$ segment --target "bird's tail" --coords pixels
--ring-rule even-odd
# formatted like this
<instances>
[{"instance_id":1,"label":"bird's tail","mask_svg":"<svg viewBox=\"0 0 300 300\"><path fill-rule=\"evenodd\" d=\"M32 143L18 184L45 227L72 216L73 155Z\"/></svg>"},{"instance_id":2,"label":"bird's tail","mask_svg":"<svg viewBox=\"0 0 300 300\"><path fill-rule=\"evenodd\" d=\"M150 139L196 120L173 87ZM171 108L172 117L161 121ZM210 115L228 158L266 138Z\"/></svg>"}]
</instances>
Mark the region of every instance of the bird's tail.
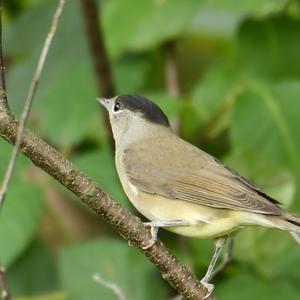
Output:
<instances>
[{"instance_id":1,"label":"bird's tail","mask_svg":"<svg viewBox=\"0 0 300 300\"><path fill-rule=\"evenodd\" d=\"M290 233L294 240L300 245L300 234L299 233L290 231Z\"/></svg>"},{"instance_id":2,"label":"bird's tail","mask_svg":"<svg viewBox=\"0 0 300 300\"><path fill-rule=\"evenodd\" d=\"M290 213L286 213L286 214L282 216L282 221L284 222L282 230L283 229L288 230L291 235L296 242L300 245L300 217L296 215Z\"/></svg>"},{"instance_id":3,"label":"bird's tail","mask_svg":"<svg viewBox=\"0 0 300 300\"><path fill-rule=\"evenodd\" d=\"M274 227L283 230L288 231L296 242L300 245L300 217L296 215L292 214L288 212L283 212L281 216L268 216L268 221L272 221L269 224L270 227Z\"/></svg>"}]
</instances>

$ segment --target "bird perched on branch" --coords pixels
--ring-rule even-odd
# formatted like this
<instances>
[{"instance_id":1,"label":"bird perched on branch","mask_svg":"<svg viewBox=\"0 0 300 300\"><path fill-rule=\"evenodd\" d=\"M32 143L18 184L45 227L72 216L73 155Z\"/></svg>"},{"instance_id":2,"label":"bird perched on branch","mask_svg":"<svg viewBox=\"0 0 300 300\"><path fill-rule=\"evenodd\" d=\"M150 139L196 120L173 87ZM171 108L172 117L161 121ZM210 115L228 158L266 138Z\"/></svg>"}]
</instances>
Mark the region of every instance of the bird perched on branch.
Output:
<instances>
[{"instance_id":1,"label":"bird perched on branch","mask_svg":"<svg viewBox=\"0 0 300 300\"><path fill-rule=\"evenodd\" d=\"M117 171L124 190L131 203L151 222L145 224L151 228L152 239L145 248L151 247L157 239L158 228L162 227L184 236L202 238L216 238L215 252L205 275L201 281L208 289L209 293L213 290L213 285L209 283L214 267L228 236L242 227L256 225L275 228L289 231L299 243L300 218L286 211L279 206L279 202L264 193L255 185L210 155L182 139L172 132L168 119L161 109L151 101L141 96L129 95L123 95L110 99L102 98L98 100L108 111L116 147L115 159Z\"/></svg>"}]
</instances>

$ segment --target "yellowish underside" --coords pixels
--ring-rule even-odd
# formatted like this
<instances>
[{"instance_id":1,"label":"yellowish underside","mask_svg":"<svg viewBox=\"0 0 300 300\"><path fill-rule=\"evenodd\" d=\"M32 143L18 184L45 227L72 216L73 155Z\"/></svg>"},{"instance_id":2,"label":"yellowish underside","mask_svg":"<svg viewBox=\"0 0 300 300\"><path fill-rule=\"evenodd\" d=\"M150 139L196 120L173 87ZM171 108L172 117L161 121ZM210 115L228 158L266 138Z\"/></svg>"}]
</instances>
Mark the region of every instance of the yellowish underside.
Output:
<instances>
[{"instance_id":1,"label":"yellowish underside","mask_svg":"<svg viewBox=\"0 0 300 300\"><path fill-rule=\"evenodd\" d=\"M181 220L189 222L189 226L166 227L165 229L185 236L203 238L224 236L245 226L258 225L268 227L276 227L272 221L265 215L249 212L224 209L218 209L175 199L169 199L157 195L146 193L137 189L127 182L127 184L122 184L128 197L134 206L146 217L152 221Z\"/></svg>"}]
</instances>

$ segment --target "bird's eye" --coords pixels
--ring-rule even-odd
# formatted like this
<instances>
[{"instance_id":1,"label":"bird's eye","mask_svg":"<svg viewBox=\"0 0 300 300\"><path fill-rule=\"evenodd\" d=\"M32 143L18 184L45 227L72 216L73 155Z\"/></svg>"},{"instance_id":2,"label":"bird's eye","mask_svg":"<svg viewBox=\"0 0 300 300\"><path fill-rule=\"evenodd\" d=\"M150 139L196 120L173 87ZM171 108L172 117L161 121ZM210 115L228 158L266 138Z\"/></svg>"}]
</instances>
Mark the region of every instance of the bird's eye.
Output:
<instances>
[{"instance_id":1,"label":"bird's eye","mask_svg":"<svg viewBox=\"0 0 300 300\"><path fill-rule=\"evenodd\" d=\"M116 112L120 110L121 104L118 102L116 102L114 106L113 111Z\"/></svg>"}]
</instances>

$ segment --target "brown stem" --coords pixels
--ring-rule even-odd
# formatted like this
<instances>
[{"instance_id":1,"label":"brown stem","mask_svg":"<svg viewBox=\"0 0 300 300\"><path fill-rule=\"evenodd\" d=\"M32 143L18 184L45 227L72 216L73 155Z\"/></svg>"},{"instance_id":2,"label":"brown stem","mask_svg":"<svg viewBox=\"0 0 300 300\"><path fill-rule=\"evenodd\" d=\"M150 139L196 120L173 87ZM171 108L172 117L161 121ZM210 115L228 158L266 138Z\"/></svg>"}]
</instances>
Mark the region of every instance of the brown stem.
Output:
<instances>
[{"instance_id":1,"label":"brown stem","mask_svg":"<svg viewBox=\"0 0 300 300\"><path fill-rule=\"evenodd\" d=\"M102 96L106 98L112 98L116 93L112 73L110 62L108 56L105 46L103 34L101 28L101 12L97 4L96 0L80 0L83 19L87 38L97 83L98 93ZM114 148L114 142L109 123L108 115L104 108L101 108L101 112L105 125L106 133L109 139L112 148Z\"/></svg>"},{"instance_id":2,"label":"brown stem","mask_svg":"<svg viewBox=\"0 0 300 300\"><path fill-rule=\"evenodd\" d=\"M4 275L5 271L5 270L1 265L0 268L0 286L2 289L2 291L0 295L1 299L6 300L12 300L12 297L8 287L8 285Z\"/></svg>"},{"instance_id":3,"label":"brown stem","mask_svg":"<svg viewBox=\"0 0 300 300\"><path fill-rule=\"evenodd\" d=\"M0 93L0 102L7 110L8 108L6 93L5 76L5 67L3 57L3 51L0 51ZM2 18L3 2L4 1L0 0L0 28L2 29ZM3 49L2 42L2 30L0 32L0 49Z\"/></svg>"},{"instance_id":4,"label":"brown stem","mask_svg":"<svg viewBox=\"0 0 300 300\"><path fill-rule=\"evenodd\" d=\"M180 90L178 74L178 68L176 60L176 45L175 41L167 41L163 46L164 51L165 55L165 83L166 89L169 95L175 99L179 97L180 95ZM175 132L179 134L180 134L180 121L178 115L177 117L172 123L172 127Z\"/></svg>"},{"instance_id":5,"label":"brown stem","mask_svg":"<svg viewBox=\"0 0 300 300\"><path fill-rule=\"evenodd\" d=\"M164 45L165 53L165 74L166 88L170 96L172 96L176 98L180 96L180 90L178 74L178 67L176 61L176 45L175 41L169 41Z\"/></svg>"}]
</instances>

